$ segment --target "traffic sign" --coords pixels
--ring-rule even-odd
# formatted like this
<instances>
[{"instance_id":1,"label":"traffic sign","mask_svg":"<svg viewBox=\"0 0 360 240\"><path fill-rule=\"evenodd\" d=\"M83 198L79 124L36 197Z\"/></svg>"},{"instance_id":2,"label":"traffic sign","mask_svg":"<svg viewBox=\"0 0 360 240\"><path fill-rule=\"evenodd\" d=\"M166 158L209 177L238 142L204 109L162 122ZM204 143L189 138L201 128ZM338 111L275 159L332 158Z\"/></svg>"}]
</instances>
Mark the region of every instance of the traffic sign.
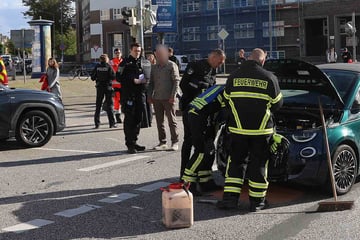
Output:
<instances>
[{"instance_id":1,"label":"traffic sign","mask_svg":"<svg viewBox=\"0 0 360 240\"><path fill-rule=\"evenodd\" d=\"M62 42L62 45L61 43L59 47L61 51L65 50L65 46Z\"/></svg>"},{"instance_id":2,"label":"traffic sign","mask_svg":"<svg viewBox=\"0 0 360 240\"><path fill-rule=\"evenodd\" d=\"M93 48L96 53L99 48L99 46L98 45L94 45Z\"/></svg>"},{"instance_id":3,"label":"traffic sign","mask_svg":"<svg viewBox=\"0 0 360 240\"><path fill-rule=\"evenodd\" d=\"M223 40L225 40L228 36L229 34L223 27L218 34L219 37Z\"/></svg>"}]
</instances>

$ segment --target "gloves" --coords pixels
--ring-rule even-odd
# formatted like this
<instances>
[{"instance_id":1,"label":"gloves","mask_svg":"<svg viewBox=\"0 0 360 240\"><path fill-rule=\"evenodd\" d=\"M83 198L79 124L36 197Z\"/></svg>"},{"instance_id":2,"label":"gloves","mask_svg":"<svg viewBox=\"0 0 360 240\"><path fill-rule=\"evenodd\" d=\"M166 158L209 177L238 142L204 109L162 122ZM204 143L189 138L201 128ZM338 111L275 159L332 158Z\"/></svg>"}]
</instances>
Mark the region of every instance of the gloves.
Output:
<instances>
[{"instance_id":1,"label":"gloves","mask_svg":"<svg viewBox=\"0 0 360 240\"><path fill-rule=\"evenodd\" d=\"M274 154L277 152L278 146L279 146L281 142L284 137L282 135L275 133L272 137L272 144L270 146L270 151L273 155Z\"/></svg>"},{"instance_id":2,"label":"gloves","mask_svg":"<svg viewBox=\"0 0 360 240\"><path fill-rule=\"evenodd\" d=\"M198 84L200 88L205 89L209 88L210 84L206 82L202 81L199 81L199 84Z\"/></svg>"}]
</instances>

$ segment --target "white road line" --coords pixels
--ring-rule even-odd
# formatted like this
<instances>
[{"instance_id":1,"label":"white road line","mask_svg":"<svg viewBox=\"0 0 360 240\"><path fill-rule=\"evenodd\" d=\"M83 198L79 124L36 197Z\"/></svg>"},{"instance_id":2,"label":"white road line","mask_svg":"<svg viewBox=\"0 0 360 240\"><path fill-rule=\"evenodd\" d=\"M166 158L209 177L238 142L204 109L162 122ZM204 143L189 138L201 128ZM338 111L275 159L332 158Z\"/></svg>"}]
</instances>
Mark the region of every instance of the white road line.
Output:
<instances>
[{"instance_id":1,"label":"white road line","mask_svg":"<svg viewBox=\"0 0 360 240\"><path fill-rule=\"evenodd\" d=\"M70 218L81 214L86 213L93 210L100 208L102 207L100 206L88 204L86 204L77 208L65 210L60 212L55 213L54 215L59 216Z\"/></svg>"},{"instance_id":2,"label":"white road line","mask_svg":"<svg viewBox=\"0 0 360 240\"><path fill-rule=\"evenodd\" d=\"M148 192L152 192L152 191L160 189L161 187L165 187L169 185L171 183L167 182L158 182L148 185L146 185L142 187L135 189L135 190L139 191Z\"/></svg>"},{"instance_id":3,"label":"white road line","mask_svg":"<svg viewBox=\"0 0 360 240\"><path fill-rule=\"evenodd\" d=\"M36 219L23 223L19 224L9 227L2 229L3 231L7 232L11 232L20 233L26 231L35 229L54 223L54 221L51 221L43 219Z\"/></svg>"},{"instance_id":4,"label":"white road line","mask_svg":"<svg viewBox=\"0 0 360 240\"><path fill-rule=\"evenodd\" d=\"M102 164L96 165L89 167L78 169L76 170L81 171L86 171L84 172L92 171L100 169L122 164L133 161L145 158L148 158L149 156L142 155L138 155L136 156L135 156L123 159L110 162L109 162Z\"/></svg>"},{"instance_id":5,"label":"white road line","mask_svg":"<svg viewBox=\"0 0 360 240\"><path fill-rule=\"evenodd\" d=\"M52 151L67 152L85 153L95 153L93 154L105 153L103 152L93 151L79 150L62 149L61 149L45 148L37 148L35 149L47 151Z\"/></svg>"},{"instance_id":6,"label":"white road line","mask_svg":"<svg viewBox=\"0 0 360 240\"><path fill-rule=\"evenodd\" d=\"M137 197L140 194L125 193L121 193L119 194L115 194L103 199L99 200L99 202L108 203L116 203L124 201L131 198Z\"/></svg>"}]
</instances>

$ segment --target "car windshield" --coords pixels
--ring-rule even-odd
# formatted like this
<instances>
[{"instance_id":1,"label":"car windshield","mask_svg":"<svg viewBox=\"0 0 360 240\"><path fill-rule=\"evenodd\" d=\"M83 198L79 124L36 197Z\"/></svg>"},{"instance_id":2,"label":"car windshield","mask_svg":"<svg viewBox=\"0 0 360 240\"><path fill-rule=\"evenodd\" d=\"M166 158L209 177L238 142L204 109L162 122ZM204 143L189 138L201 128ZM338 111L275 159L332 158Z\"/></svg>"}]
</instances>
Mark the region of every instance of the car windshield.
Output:
<instances>
[{"instance_id":1,"label":"car windshield","mask_svg":"<svg viewBox=\"0 0 360 240\"><path fill-rule=\"evenodd\" d=\"M351 94L351 90L352 90L354 85L359 77L359 73L350 71L342 70L322 69L322 70L329 78L332 82L339 94L345 103L346 102Z\"/></svg>"}]
</instances>

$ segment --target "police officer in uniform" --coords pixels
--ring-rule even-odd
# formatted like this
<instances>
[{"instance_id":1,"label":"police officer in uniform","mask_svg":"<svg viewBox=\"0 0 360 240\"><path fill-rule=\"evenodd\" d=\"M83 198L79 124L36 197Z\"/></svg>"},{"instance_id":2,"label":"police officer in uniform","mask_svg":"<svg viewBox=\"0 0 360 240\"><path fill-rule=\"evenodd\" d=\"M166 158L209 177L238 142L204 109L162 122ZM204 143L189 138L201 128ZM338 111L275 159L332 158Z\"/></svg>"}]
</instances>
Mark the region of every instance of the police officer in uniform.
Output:
<instances>
[{"instance_id":1,"label":"police officer in uniform","mask_svg":"<svg viewBox=\"0 0 360 240\"><path fill-rule=\"evenodd\" d=\"M218 113L225 107L225 103L223 99L223 94L224 86L214 85L194 99L190 104L190 109L188 113L188 117L192 136L192 142L194 149L190 159L187 163L182 179L185 183L190 183L190 191L195 195L201 195L202 193L221 189L222 187L217 185L213 179L212 172L212 167L215 156L215 150L214 143L216 132L216 119L222 114Z\"/></svg>"},{"instance_id":2,"label":"police officer in uniform","mask_svg":"<svg viewBox=\"0 0 360 240\"><path fill-rule=\"evenodd\" d=\"M128 149L128 153L133 154L139 151L144 151L145 147L137 144L138 137L140 130L144 109L146 102L146 86L147 82L141 66L141 46L137 43L132 43L129 57L125 58L120 65L117 75L117 79L121 84L121 101L122 111L125 115L124 120L125 143Z\"/></svg>"},{"instance_id":3,"label":"police officer in uniform","mask_svg":"<svg viewBox=\"0 0 360 240\"><path fill-rule=\"evenodd\" d=\"M99 128L100 122L100 112L102 103L105 96L105 101L107 105L106 110L108 118L110 128L116 128L115 121L113 114L112 107L113 102L112 101L112 81L115 77L115 74L112 68L108 63L109 60L108 55L104 54L100 56L100 62L94 69L91 75L91 79L96 82L96 108L94 117L95 127L96 129Z\"/></svg>"},{"instance_id":4,"label":"police officer in uniform","mask_svg":"<svg viewBox=\"0 0 360 240\"><path fill-rule=\"evenodd\" d=\"M253 50L248 60L241 64L238 70L229 76L226 85L224 94L229 110L228 130L230 133L231 143L230 158L227 166L223 200L218 202L217 206L221 209L233 209L237 207L240 194L245 178L245 174L248 173L247 177L249 186L250 211L252 212L263 209L267 207L267 202L265 199L268 186L267 175L267 167L269 158L270 146L269 142L274 132L274 124L272 120L272 114L282 106L282 96L276 76L266 70L262 67L266 59L266 55L263 50L257 48Z\"/></svg>"},{"instance_id":5,"label":"police officer in uniform","mask_svg":"<svg viewBox=\"0 0 360 240\"><path fill-rule=\"evenodd\" d=\"M207 59L189 63L182 78L180 82L180 87L182 92L182 96L180 100L180 110L182 111L182 115L184 127L184 139L181 151L181 165L180 176L184 174L185 167L190 157L192 145L191 131L188 118L189 105L192 100L208 88L212 86L216 83L216 69L224 63L225 59L225 54L221 49L216 49L212 50Z\"/></svg>"}]
</instances>

